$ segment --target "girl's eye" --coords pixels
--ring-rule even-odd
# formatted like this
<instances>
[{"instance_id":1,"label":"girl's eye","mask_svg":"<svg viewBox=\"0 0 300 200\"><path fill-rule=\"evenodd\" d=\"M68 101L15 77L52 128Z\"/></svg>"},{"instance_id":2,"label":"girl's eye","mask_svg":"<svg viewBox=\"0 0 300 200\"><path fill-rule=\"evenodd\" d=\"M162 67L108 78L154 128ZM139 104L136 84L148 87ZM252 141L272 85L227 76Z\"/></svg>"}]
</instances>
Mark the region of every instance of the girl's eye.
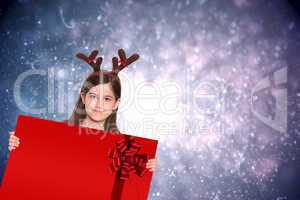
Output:
<instances>
[{"instance_id":1,"label":"girl's eye","mask_svg":"<svg viewBox=\"0 0 300 200\"><path fill-rule=\"evenodd\" d=\"M109 98L105 98L106 101L111 101L111 99Z\"/></svg>"},{"instance_id":2,"label":"girl's eye","mask_svg":"<svg viewBox=\"0 0 300 200\"><path fill-rule=\"evenodd\" d=\"M94 95L90 95L91 100L92 99L95 99L97 97Z\"/></svg>"}]
</instances>

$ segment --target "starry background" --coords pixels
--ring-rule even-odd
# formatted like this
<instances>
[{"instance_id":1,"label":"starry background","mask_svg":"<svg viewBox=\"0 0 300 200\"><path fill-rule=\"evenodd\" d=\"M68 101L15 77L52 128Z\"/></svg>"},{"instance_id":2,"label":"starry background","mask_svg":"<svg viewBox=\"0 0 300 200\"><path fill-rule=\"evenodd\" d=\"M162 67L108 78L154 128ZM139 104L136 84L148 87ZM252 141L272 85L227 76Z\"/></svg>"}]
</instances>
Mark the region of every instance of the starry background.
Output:
<instances>
[{"instance_id":1,"label":"starry background","mask_svg":"<svg viewBox=\"0 0 300 200\"><path fill-rule=\"evenodd\" d=\"M3 175L9 154L7 149L8 131L14 130L18 114L24 114L52 120L61 121L70 116L82 82L91 69L73 57L78 52L88 53L94 49L99 49L104 58L103 68L110 69L111 59L119 48L124 48L128 54L136 52L142 57L137 62L120 73L122 84L122 101L118 115L118 121L121 131L135 135L158 139L159 143L158 151L159 167L153 178L149 199L189 199L225 200L229 199L254 200L300 200L300 156L299 142L300 132L298 111L300 94L298 82L299 70L300 35L299 4L295 1L271 0L230 0L226 1L210 0L146 0L104 1L100 0L48 1L18 0L20 1L1 1L0 18L0 71L1 90L0 181ZM253 94L253 90L261 80L276 80L276 72L282 82L278 85L274 84ZM140 86L146 94L153 94L153 88L158 88L158 96L140 101L136 98L137 90ZM269 123L263 122L259 116L276 122ZM163 101L164 109L156 106Z\"/></svg>"}]
</instances>

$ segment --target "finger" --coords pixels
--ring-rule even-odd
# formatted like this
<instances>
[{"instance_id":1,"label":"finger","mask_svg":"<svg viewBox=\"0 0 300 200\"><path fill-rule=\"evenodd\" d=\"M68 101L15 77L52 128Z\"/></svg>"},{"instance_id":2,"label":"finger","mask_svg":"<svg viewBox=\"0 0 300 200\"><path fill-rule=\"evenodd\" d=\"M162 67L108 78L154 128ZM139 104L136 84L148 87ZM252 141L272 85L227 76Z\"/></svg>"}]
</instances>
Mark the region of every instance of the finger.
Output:
<instances>
[{"instance_id":1,"label":"finger","mask_svg":"<svg viewBox=\"0 0 300 200\"><path fill-rule=\"evenodd\" d=\"M155 170L156 169L153 168L149 169L149 171L154 172Z\"/></svg>"},{"instance_id":2,"label":"finger","mask_svg":"<svg viewBox=\"0 0 300 200\"><path fill-rule=\"evenodd\" d=\"M12 140L8 142L10 143L8 144L19 144L21 142Z\"/></svg>"},{"instance_id":3,"label":"finger","mask_svg":"<svg viewBox=\"0 0 300 200\"><path fill-rule=\"evenodd\" d=\"M19 140L19 137L13 135L11 138L15 140Z\"/></svg>"},{"instance_id":4,"label":"finger","mask_svg":"<svg viewBox=\"0 0 300 200\"><path fill-rule=\"evenodd\" d=\"M146 166L156 166L158 164L154 163L150 163L146 164Z\"/></svg>"},{"instance_id":5,"label":"finger","mask_svg":"<svg viewBox=\"0 0 300 200\"><path fill-rule=\"evenodd\" d=\"M157 163L157 161L155 160L150 160L146 163Z\"/></svg>"},{"instance_id":6,"label":"finger","mask_svg":"<svg viewBox=\"0 0 300 200\"><path fill-rule=\"evenodd\" d=\"M146 168L155 168L157 166L155 165L147 165Z\"/></svg>"},{"instance_id":7,"label":"finger","mask_svg":"<svg viewBox=\"0 0 300 200\"><path fill-rule=\"evenodd\" d=\"M10 144L8 145L19 145L21 143L19 142L12 141L8 143Z\"/></svg>"},{"instance_id":8,"label":"finger","mask_svg":"<svg viewBox=\"0 0 300 200\"><path fill-rule=\"evenodd\" d=\"M10 141L9 146L13 146L14 144L15 143L11 142Z\"/></svg>"},{"instance_id":9,"label":"finger","mask_svg":"<svg viewBox=\"0 0 300 200\"><path fill-rule=\"evenodd\" d=\"M18 143L21 141L18 139L9 139L9 142L13 142Z\"/></svg>"},{"instance_id":10,"label":"finger","mask_svg":"<svg viewBox=\"0 0 300 200\"><path fill-rule=\"evenodd\" d=\"M147 163L146 166L150 166L154 164L152 163Z\"/></svg>"},{"instance_id":11,"label":"finger","mask_svg":"<svg viewBox=\"0 0 300 200\"><path fill-rule=\"evenodd\" d=\"M16 146L20 144L19 142L11 142L10 144L14 146Z\"/></svg>"},{"instance_id":12,"label":"finger","mask_svg":"<svg viewBox=\"0 0 300 200\"><path fill-rule=\"evenodd\" d=\"M20 140L15 138L11 138L10 140L9 138L9 142L20 142Z\"/></svg>"},{"instance_id":13,"label":"finger","mask_svg":"<svg viewBox=\"0 0 300 200\"><path fill-rule=\"evenodd\" d=\"M153 159L149 159L148 161L155 161L156 159L154 157Z\"/></svg>"},{"instance_id":14,"label":"finger","mask_svg":"<svg viewBox=\"0 0 300 200\"><path fill-rule=\"evenodd\" d=\"M19 140L19 138L17 136L13 135L12 134L10 138L12 139Z\"/></svg>"},{"instance_id":15,"label":"finger","mask_svg":"<svg viewBox=\"0 0 300 200\"><path fill-rule=\"evenodd\" d=\"M10 136L11 135L14 135L15 133L15 131L9 131Z\"/></svg>"},{"instance_id":16,"label":"finger","mask_svg":"<svg viewBox=\"0 0 300 200\"><path fill-rule=\"evenodd\" d=\"M9 144L9 147L18 147L20 145L18 144Z\"/></svg>"},{"instance_id":17,"label":"finger","mask_svg":"<svg viewBox=\"0 0 300 200\"><path fill-rule=\"evenodd\" d=\"M9 147L10 152L11 151L15 149L14 147Z\"/></svg>"},{"instance_id":18,"label":"finger","mask_svg":"<svg viewBox=\"0 0 300 200\"><path fill-rule=\"evenodd\" d=\"M152 166L152 164L151 163L147 163L146 166L147 167Z\"/></svg>"},{"instance_id":19,"label":"finger","mask_svg":"<svg viewBox=\"0 0 300 200\"><path fill-rule=\"evenodd\" d=\"M12 138L16 138L18 137L13 134L15 133L11 133L10 136Z\"/></svg>"},{"instance_id":20,"label":"finger","mask_svg":"<svg viewBox=\"0 0 300 200\"><path fill-rule=\"evenodd\" d=\"M9 140L15 141L19 141L21 139L17 137L12 137L8 139L11 139Z\"/></svg>"},{"instance_id":21,"label":"finger","mask_svg":"<svg viewBox=\"0 0 300 200\"><path fill-rule=\"evenodd\" d=\"M145 166L149 167L153 167L154 165L154 167L158 165L155 163L150 163Z\"/></svg>"},{"instance_id":22,"label":"finger","mask_svg":"<svg viewBox=\"0 0 300 200\"><path fill-rule=\"evenodd\" d=\"M8 142L10 143L8 144L19 144L21 142L12 140Z\"/></svg>"}]
</instances>

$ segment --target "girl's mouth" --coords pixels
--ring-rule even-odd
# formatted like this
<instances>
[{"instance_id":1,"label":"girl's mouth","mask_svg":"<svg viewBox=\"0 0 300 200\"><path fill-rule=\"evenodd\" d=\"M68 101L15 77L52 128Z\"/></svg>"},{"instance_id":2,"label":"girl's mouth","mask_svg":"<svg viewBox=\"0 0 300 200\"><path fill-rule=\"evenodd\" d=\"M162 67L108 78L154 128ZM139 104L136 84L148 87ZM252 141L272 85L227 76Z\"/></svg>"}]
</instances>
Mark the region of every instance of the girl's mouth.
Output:
<instances>
[{"instance_id":1,"label":"girl's mouth","mask_svg":"<svg viewBox=\"0 0 300 200\"><path fill-rule=\"evenodd\" d=\"M94 112L98 112L101 113L103 111L101 110L93 109Z\"/></svg>"}]
</instances>

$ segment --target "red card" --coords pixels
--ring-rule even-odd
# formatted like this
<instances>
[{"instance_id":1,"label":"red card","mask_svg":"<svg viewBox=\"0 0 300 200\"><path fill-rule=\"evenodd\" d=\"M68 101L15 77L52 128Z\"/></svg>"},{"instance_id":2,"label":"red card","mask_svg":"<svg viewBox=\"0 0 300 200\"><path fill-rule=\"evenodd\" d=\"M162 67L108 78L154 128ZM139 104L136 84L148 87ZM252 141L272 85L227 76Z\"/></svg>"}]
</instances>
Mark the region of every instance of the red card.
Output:
<instances>
[{"instance_id":1,"label":"red card","mask_svg":"<svg viewBox=\"0 0 300 200\"><path fill-rule=\"evenodd\" d=\"M75 126L71 126L66 123L52 121L21 115L18 118L17 126L14 134L20 138L20 146L11 152L9 158L0 191L0 200L20 199L25 200L55 200L59 199L64 200L119 200L146 200L149 192L152 174L145 166L147 160L155 157L157 145L157 141L123 134L115 134L103 131Z\"/></svg>"}]
</instances>

